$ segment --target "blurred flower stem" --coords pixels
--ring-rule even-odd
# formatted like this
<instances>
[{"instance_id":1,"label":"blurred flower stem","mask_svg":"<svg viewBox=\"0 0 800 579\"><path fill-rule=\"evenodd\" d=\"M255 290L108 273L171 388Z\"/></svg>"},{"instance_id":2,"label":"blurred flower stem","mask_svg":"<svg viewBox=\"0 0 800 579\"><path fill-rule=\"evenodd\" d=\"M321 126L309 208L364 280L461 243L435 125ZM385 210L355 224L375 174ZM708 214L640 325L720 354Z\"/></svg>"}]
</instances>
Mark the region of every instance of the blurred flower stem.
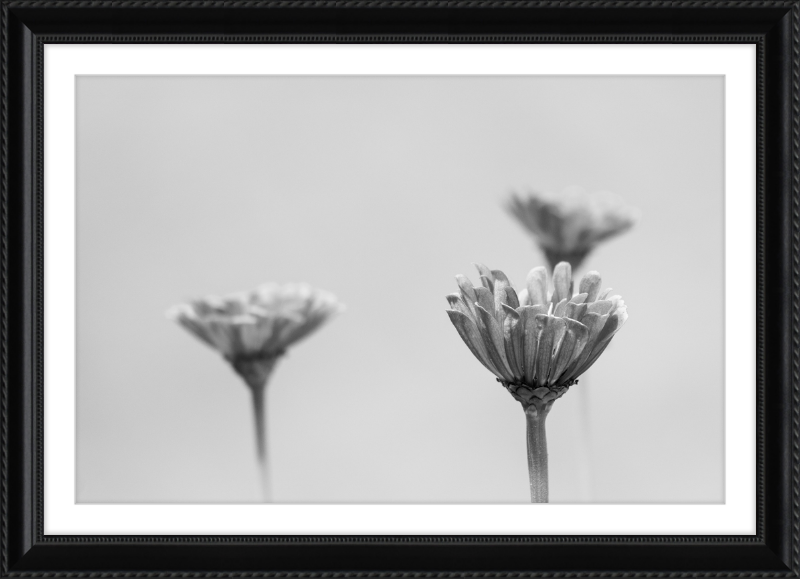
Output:
<instances>
[{"instance_id":1,"label":"blurred flower stem","mask_svg":"<svg viewBox=\"0 0 800 579\"><path fill-rule=\"evenodd\" d=\"M261 479L262 495L262 500L269 503L272 499L271 482L266 428L266 403L268 383L275 365L282 354L278 354L270 356L241 356L234 361L232 365L251 391L256 441L256 449Z\"/></svg>"},{"instance_id":2,"label":"blurred flower stem","mask_svg":"<svg viewBox=\"0 0 800 579\"><path fill-rule=\"evenodd\" d=\"M271 484L267 451L266 438L266 423L265 419L266 409L266 384L259 387L251 388L254 417L257 455L259 463L260 469L262 488L262 499L266 502L271 501Z\"/></svg>"},{"instance_id":3,"label":"blurred flower stem","mask_svg":"<svg viewBox=\"0 0 800 579\"><path fill-rule=\"evenodd\" d=\"M272 492L268 450L267 448L266 415L267 389L269 378L276 362L276 357L268 363L262 365L262 376L255 375L252 382L244 378L251 392L256 442L256 449L260 472L262 492L262 500L269 503L272 499Z\"/></svg>"},{"instance_id":4,"label":"blurred flower stem","mask_svg":"<svg viewBox=\"0 0 800 579\"><path fill-rule=\"evenodd\" d=\"M591 408L590 391L587 385L587 374L583 375L581 388L576 389L576 397L579 419L576 427L578 442L577 447L579 478L579 487L582 498L587 502L592 502L593 476L594 468L591 449Z\"/></svg>"}]
</instances>

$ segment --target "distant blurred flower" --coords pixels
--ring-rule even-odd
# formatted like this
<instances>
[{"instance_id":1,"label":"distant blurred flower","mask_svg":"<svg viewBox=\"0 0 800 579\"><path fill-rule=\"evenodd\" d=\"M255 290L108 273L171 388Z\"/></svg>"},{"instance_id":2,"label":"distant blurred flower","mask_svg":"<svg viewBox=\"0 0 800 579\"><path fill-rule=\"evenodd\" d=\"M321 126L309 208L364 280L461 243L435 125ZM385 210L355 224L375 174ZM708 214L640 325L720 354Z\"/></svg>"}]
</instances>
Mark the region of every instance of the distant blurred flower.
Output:
<instances>
[{"instance_id":1,"label":"distant blurred flower","mask_svg":"<svg viewBox=\"0 0 800 579\"><path fill-rule=\"evenodd\" d=\"M579 286L579 293L573 296L571 266L565 261L555 266L552 294L548 292L547 270L543 267L534 268L527 276L527 286L518 295L503 272L478 265L482 286L476 287L463 275L456 276L460 292L446 296L451 308L447 313L463 340L474 355L522 405L527 417L528 435L528 452L532 502L548 502L547 455L544 422L551 407L598 358L627 319L627 309L621 296L609 296L610 289L600 291L601 279L597 272L586 273Z\"/></svg>"},{"instance_id":2,"label":"distant blurred flower","mask_svg":"<svg viewBox=\"0 0 800 579\"><path fill-rule=\"evenodd\" d=\"M258 387L264 384L275 361L286 351L287 347L311 333L343 308L333 295L327 292L315 289L306 284L265 284L253 291L236 293L223 297L208 297L172 308L167 314L201 340L220 352L251 387Z\"/></svg>"},{"instance_id":3,"label":"distant blurred flower","mask_svg":"<svg viewBox=\"0 0 800 579\"><path fill-rule=\"evenodd\" d=\"M312 333L335 314L342 311L343 307L331 293L316 289L306 284L278 284L270 283L248 292L241 292L222 297L208 297L173 307L166 313L200 340L221 353L250 388L253 396L258 454L261 463L265 495L268 495L264 415L264 390L275 364L291 345Z\"/></svg>"},{"instance_id":4,"label":"distant blurred flower","mask_svg":"<svg viewBox=\"0 0 800 579\"><path fill-rule=\"evenodd\" d=\"M622 233L631 228L638 219L638 211L625 203L621 197L609 192L588 193L581 188L569 188L558 194L533 192L524 197L513 195L507 208L534 237L545 254L552 270L558 262L568 261L576 270L591 250L602 241Z\"/></svg>"}]
</instances>

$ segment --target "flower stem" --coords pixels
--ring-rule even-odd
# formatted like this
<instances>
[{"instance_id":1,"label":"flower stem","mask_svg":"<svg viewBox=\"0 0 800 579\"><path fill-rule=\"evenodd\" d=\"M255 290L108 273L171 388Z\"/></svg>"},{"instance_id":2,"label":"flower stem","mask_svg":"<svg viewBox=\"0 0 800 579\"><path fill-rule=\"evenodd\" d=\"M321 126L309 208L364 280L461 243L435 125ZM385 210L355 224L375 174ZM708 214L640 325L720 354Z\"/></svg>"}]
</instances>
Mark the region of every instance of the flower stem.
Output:
<instances>
[{"instance_id":1,"label":"flower stem","mask_svg":"<svg viewBox=\"0 0 800 579\"><path fill-rule=\"evenodd\" d=\"M264 502L270 502L271 498L271 489L266 440L266 422L265 418L266 404L266 382L260 386L251 386L251 390L255 424L256 445L260 471L262 490L262 498Z\"/></svg>"},{"instance_id":2,"label":"flower stem","mask_svg":"<svg viewBox=\"0 0 800 579\"><path fill-rule=\"evenodd\" d=\"M256 448L261 476L262 490L262 497L264 502L271 502L271 488L268 464L268 458L266 438L266 391L269 378L279 357L280 356L241 356L230 360L234 369L243 379L251 391L255 423Z\"/></svg>"},{"instance_id":3,"label":"flower stem","mask_svg":"<svg viewBox=\"0 0 800 579\"><path fill-rule=\"evenodd\" d=\"M593 474L593 469L591 447L591 408L590 391L587 387L586 373L581 378L580 385L575 390L579 421L576 426L578 442L576 452L579 471L579 486L582 500L586 502L592 502Z\"/></svg>"},{"instance_id":4,"label":"flower stem","mask_svg":"<svg viewBox=\"0 0 800 579\"><path fill-rule=\"evenodd\" d=\"M531 499L531 503L548 503L548 461L545 420L550 409L548 405L539 405L530 404L525 409L527 429L527 449Z\"/></svg>"}]
</instances>

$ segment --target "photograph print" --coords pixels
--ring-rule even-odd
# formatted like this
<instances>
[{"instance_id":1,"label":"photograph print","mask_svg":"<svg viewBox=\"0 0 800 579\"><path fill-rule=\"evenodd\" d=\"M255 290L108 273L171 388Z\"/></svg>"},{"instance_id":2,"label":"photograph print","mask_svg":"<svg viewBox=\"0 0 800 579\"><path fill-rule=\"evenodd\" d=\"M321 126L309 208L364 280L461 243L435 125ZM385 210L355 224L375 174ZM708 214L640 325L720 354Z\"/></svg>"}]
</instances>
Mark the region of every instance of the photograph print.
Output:
<instances>
[{"instance_id":1,"label":"photograph print","mask_svg":"<svg viewBox=\"0 0 800 579\"><path fill-rule=\"evenodd\" d=\"M724 78L720 76L441 76L80 76L76 78L76 210L77 298L76 503L494 504L724 504Z\"/></svg>"}]
</instances>

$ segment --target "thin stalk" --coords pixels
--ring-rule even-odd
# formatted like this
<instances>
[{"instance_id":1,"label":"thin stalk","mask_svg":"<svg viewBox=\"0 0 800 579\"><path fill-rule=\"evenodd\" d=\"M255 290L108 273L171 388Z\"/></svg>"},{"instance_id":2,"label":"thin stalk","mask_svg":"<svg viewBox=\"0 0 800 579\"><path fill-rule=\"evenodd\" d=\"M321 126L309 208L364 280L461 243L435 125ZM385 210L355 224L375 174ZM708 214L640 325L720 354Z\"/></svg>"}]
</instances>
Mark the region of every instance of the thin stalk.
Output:
<instances>
[{"instance_id":1,"label":"thin stalk","mask_svg":"<svg viewBox=\"0 0 800 579\"><path fill-rule=\"evenodd\" d=\"M593 476L593 469L591 447L591 434L592 430L591 417L591 407L590 392L587 386L586 373L581 377L579 385L574 388L578 409L577 440L577 459L579 470L579 487L581 494L581 499L587 502L592 502Z\"/></svg>"},{"instance_id":2,"label":"thin stalk","mask_svg":"<svg viewBox=\"0 0 800 579\"><path fill-rule=\"evenodd\" d=\"M531 499L531 503L547 503L549 494L548 489L548 460L545 421L549 408L542 405L538 408L532 404L525 409L527 432L527 450Z\"/></svg>"},{"instance_id":3,"label":"thin stalk","mask_svg":"<svg viewBox=\"0 0 800 579\"><path fill-rule=\"evenodd\" d=\"M271 484L267 451L265 414L266 410L266 382L260 386L251 387L252 401L254 413L256 444L261 480L262 490L262 498L264 502L270 502L271 498Z\"/></svg>"},{"instance_id":4,"label":"thin stalk","mask_svg":"<svg viewBox=\"0 0 800 579\"><path fill-rule=\"evenodd\" d=\"M579 489L581 501L592 502L593 476L593 465L591 459L591 445L592 431L590 417L591 403L589 397L589 391L586 387L585 374L581 378L579 387L575 388L577 399L578 424L576 425L577 443L576 455L579 473ZM570 263L573 275L573 279L577 279L577 271L589 253L577 254L559 254L546 252L553 272L558 262L564 260Z\"/></svg>"},{"instance_id":5,"label":"thin stalk","mask_svg":"<svg viewBox=\"0 0 800 579\"><path fill-rule=\"evenodd\" d=\"M251 391L254 416L257 455L260 469L263 502L271 502L271 486L266 437L266 397L267 383L279 356L262 357L256 356L247 357L241 356L230 361L236 371L243 379Z\"/></svg>"}]
</instances>

